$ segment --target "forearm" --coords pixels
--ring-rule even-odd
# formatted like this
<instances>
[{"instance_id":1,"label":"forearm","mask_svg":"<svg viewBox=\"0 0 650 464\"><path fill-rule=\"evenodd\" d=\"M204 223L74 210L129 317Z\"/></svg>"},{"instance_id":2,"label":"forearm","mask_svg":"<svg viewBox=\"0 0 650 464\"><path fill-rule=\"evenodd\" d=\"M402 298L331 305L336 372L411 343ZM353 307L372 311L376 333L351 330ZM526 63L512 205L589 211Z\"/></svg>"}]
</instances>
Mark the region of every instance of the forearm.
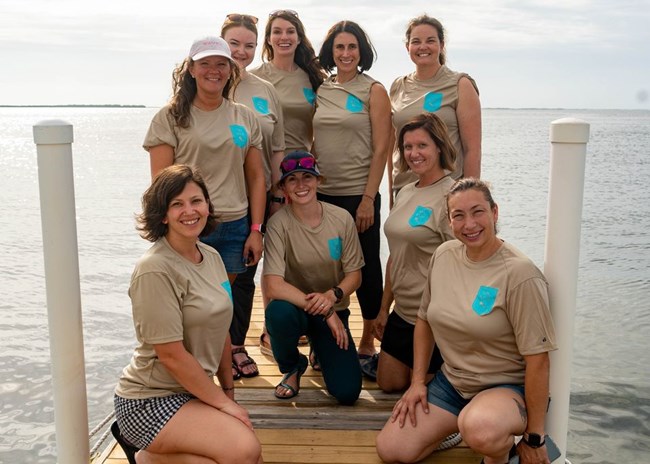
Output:
<instances>
[{"instance_id":1,"label":"forearm","mask_svg":"<svg viewBox=\"0 0 650 464\"><path fill-rule=\"evenodd\" d=\"M284 156L284 151L277 151L272 153L270 166L271 168L271 175L272 185L271 189L274 196L284 196L282 191L277 186L281 176L281 170L280 168L281 162Z\"/></svg>"},{"instance_id":2,"label":"forearm","mask_svg":"<svg viewBox=\"0 0 650 464\"><path fill-rule=\"evenodd\" d=\"M271 300L283 300L293 304L300 308L304 308L307 302L305 293L304 293L296 287L286 282L282 276L274 275L262 275L262 284L265 297Z\"/></svg>"},{"instance_id":3,"label":"forearm","mask_svg":"<svg viewBox=\"0 0 650 464\"><path fill-rule=\"evenodd\" d=\"M527 422L526 433L538 433L543 436L545 432L545 422L549 396L549 378L550 364L548 352L536 355L526 356L525 387L525 396L527 415Z\"/></svg>"},{"instance_id":4,"label":"forearm","mask_svg":"<svg viewBox=\"0 0 650 464\"><path fill-rule=\"evenodd\" d=\"M434 346L434 338L430 328L428 322L422 319L417 318L414 331L414 363L411 383L425 383L428 370Z\"/></svg>"},{"instance_id":5,"label":"forearm","mask_svg":"<svg viewBox=\"0 0 650 464\"><path fill-rule=\"evenodd\" d=\"M251 148L247 156L245 164L245 175L248 192L249 204L251 216L251 220L253 224L262 224L264 217L264 213L266 201L266 193L264 172L259 150Z\"/></svg>"},{"instance_id":6,"label":"forearm","mask_svg":"<svg viewBox=\"0 0 650 464\"><path fill-rule=\"evenodd\" d=\"M229 389L234 388L234 384L231 367L232 361L231 342L230 335L228 334L225 341L223 350L219 366L217 373L217 377L219 381L220 386L224 389Z\"/></svg>"},{"instance_id":7,"label":"forearm","mask_svg":"<svg viewBox=\"0 0 650 464\"><path fill-rule=\"evenodd\" d=\"M391 257L389 256L386 266L384 288L380 307L380 311L388 313L391 305L394 300L394 295L392 289L392 283L390 275L391 273Z\"/></svg>"}]
</instances>

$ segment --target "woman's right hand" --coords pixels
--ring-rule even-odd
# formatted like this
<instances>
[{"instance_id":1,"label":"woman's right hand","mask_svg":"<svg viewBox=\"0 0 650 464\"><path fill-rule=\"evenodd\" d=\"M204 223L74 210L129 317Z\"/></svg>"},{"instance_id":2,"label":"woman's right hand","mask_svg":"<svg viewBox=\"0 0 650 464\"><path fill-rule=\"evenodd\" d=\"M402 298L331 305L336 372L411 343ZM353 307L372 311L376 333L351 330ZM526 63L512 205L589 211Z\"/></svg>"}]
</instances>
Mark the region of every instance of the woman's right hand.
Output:
<instances>
[{"instance_id":1,"label":"woman's right hand","mask_svg":"<svg viewBox=\"0 0 650 464\"><path fill-rule=\"evenodd\" d=\"M239 420L247 426L248 428L253 429L253 426L248 414L247 410L242 407L238 404L233 401L230 401L224 406L218 409L221 411Z\"/></svg>"},{"instance_id":2,"label":"woman's right hand","mask_svg":"<svg viewBox=\"0 0 650 464\"><path fill-rule=\"evenodd\" d=\"M416 407L420 402L424 411L427 415L429 411L427 397L427 386L423 383L412 383L408 390L404 394L400 400L395 405L391 417L391 422L398 421L400 429L402 428L408 415L412 426L416 428Z\"/></svg>"},{"instance_id":3,"label":"woman's right hand","mask_svg":"<svg viewBox=\"0 0 650 464\"><path fill-rule=\"evenodd\" d=\"M326 321L327 324L331 331L332 335L336 340L337 345L340 349L347 350L349 342L347 332L342 322L335 311Z\"/></svg>"},{"instance_id":4,"label":"woman's right hand","mask_svg":"<svg viewBox=\"0 0 650 464\"><path fill-rule=\"evenodd\" d=\"M388 317L388 310L381 308L373 324L373 331L374 335L377 340L382 341Z\"/></svg>"}]
</instances>

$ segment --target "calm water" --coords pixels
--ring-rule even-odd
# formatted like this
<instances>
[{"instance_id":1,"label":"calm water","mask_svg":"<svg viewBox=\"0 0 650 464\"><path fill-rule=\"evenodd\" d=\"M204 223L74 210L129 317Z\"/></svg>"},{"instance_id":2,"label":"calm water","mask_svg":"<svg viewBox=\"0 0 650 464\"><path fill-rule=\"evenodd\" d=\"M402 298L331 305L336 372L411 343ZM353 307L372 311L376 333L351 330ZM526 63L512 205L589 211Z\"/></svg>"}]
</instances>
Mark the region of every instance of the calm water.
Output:
<instances>
[{"instance_id":1,"label":"calm water","mask_svg":"<svg viewBox=\"0 0 650 464\"><path fill-rule=\"evenodd\" d=\"M650 361L648 336L650 325L650 145L650 111L484 110L483 177L491 181L500 210L501 236L517 245L542 268L549 165L548 123L561 117L576 116L592 124L586 173L569 434L568 457L575 463L646 463L650 454ZM31 125L45 119L64 119L74 125L74 167L89 412L91 428L111 411L114 384L123 366L128 362L134 341L127 290L129 277L135 261L149 245L134 232L133 214L139 211L139 198L149 182L148 156L141 148L141 140L156 109L0 109L0 170L2 177L0 216L0 463L56 463L45 290L36 157Z\"/></svg>"}]
</instances>

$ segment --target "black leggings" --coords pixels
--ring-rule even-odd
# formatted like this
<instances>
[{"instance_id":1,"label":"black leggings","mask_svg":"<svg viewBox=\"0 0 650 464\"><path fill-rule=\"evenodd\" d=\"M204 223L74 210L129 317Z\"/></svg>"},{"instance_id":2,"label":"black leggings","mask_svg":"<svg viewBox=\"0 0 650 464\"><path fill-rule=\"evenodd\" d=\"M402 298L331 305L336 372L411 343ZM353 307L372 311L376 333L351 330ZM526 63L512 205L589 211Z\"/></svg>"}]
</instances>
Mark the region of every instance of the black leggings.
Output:
<instances>
[{"instance_id":1,"label":"black leggings","mask_svg":"<svg viewBox=\"0 0 650 464\"><path fill-rule=\"evenodd\" d=\"M374 201L374 223L369 229L358 235L363 253L365 264L361 270L362 276L361 286L356 292L360 305L363 318L367 320L373 320L377 317L380 307L383 294L383 279L380 255L380 232L381 220L380 215L381 197L378 192ZM342 208L348 211L356 221L356 211L364 195L344 196L334 196L318 193L318 199Z\"/></svg>"}]
</instances>

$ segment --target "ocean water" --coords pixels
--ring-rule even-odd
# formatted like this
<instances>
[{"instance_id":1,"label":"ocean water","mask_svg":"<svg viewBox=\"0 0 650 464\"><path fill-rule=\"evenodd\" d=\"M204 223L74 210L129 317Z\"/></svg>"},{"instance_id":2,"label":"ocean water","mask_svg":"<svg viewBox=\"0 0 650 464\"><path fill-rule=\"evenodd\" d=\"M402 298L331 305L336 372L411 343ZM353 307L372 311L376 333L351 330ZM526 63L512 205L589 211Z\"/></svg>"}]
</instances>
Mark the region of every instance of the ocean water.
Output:
<instances>
[{"instance_id":1,"label":"ocean water","mask_svg":"<svg viewBox=\"0 0 650 464\"><path fill-rule=\"evenodd\" d=\"M650 111L485 109L483 113L483 178L490 181L500 209L500 235L529 255L541 268L543 264L550 145L548 138L550 121L563 117L577 117L591 124L586 170L568 445L568 457L574 463L643 463L650 457L650 302ZM149 182L148 156L140 146L150 120L157 109L63 108L0 108L0 170L2 177L0 201L0 463L56 463L55 441L36 153L31 126L45 119L62 119L74 124L73 154L90 429L111 411L114 384L123 366L128 362L134 342L127 287L134 263L149 245L135 233L133 215L139 211L140 196ZM389 210L385 200L382 220Z\"/></svg>"}]
</instances>

